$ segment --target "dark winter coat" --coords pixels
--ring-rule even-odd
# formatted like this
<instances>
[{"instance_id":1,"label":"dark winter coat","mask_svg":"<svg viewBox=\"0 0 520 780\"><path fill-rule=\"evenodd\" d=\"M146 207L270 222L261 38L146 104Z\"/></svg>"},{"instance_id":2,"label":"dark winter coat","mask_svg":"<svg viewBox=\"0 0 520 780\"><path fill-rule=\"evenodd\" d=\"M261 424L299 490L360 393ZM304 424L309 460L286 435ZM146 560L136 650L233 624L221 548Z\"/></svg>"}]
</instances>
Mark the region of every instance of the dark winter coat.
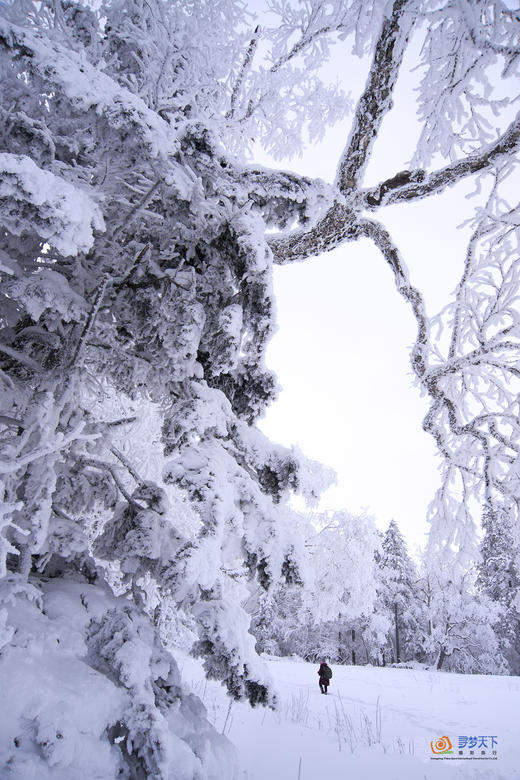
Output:
<instances>
[{"instance_id":1,"label":"dark winter coat","mask_svg":"<svg viewBox=\"0 0 520 780\"><path fill-rule=\"evenodd\" d=\"M319 684L326 686L330 685L330 679L332 676L332 671L326 663L321 663L318 671L319 679Z\"/></svg>"}]
</instances>

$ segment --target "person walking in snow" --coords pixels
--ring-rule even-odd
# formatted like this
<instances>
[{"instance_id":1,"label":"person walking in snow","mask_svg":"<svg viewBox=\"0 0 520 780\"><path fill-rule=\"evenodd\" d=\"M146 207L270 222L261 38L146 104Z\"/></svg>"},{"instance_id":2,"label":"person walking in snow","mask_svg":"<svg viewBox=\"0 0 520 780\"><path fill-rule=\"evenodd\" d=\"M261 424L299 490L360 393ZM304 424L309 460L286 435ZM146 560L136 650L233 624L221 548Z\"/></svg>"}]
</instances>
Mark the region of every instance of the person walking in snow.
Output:
<instances>
[{"instance_id":1,"label":"person walking in snow","mask_svg":"<svg viewBox=\"0 0 520 780\"><path fill-rule=\"evenodd\" d=\"M330 684L330 680L332 676L332 671L325 661L321 661L318 672L319 678L319 685L321 693L326 695L328 686Z\"/></svg>"}]
</instances>

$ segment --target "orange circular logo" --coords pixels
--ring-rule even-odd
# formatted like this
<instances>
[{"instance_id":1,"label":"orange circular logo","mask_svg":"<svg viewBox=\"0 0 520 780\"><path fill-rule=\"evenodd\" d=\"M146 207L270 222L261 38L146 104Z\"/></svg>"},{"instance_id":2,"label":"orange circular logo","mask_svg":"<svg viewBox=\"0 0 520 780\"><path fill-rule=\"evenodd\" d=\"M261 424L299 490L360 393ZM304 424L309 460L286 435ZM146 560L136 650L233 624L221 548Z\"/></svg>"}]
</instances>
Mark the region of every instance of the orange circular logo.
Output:
<instances>
[{"instance_id":1,"label":"orange circular logo","mask_svg":"<svg viewBox=\"0 0 520 780\"><path fill-rule=\"evenodd\" d=\"M450 740L447 736L443 736L431 742L431 748L433 753L438 754L447 753L452 752L452 745Z\"/></svg>"}]
</instances>

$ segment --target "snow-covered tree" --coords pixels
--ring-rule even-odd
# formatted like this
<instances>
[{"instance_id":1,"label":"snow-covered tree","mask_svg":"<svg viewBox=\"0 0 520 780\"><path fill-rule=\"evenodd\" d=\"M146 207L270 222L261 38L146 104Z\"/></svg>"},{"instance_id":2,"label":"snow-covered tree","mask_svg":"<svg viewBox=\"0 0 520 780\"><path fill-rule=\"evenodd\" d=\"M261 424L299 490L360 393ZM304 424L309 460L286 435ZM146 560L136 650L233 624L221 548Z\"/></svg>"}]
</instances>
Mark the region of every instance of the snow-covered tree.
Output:
<instances>
[{"instance_id":1,"label":"snow-covered tree","mask_svg":"<svg viewBox=\"0 0 520 780\"><path fill-rule=\"evenodd\" d=\"M492 89L499 68L510 85L519 70L517 13L501 2L456 0L440 5L413 0L270 3L273 26L259 26L239 0L106 0L101 3L21 0L0 6L0 270L2 284L0 318L0 476L1 661L6 675L22 667L24 691L37 690L49 703L44 709L28 694L18 706L11 733L1 736L2 762L14 776L77 771L105 777L231 777L231 764L216 758L225 748L179 682L175 661L160 643L161 611L174 609L190 617L208 674L223 679L231 695L269 704L274 700L247 629L247 579L254 576L266 587L298 567L294 532L282 505L292 490L314 499L326 480L294 451L270 444L254 425L277 391L263 358L274 324L271 264L298 261L363 237L377 244L418 324L411 367L433 404L425 422L447 459L444 491L438 496L437 532L453 536L466 555L472 541L470 498L518 497L517 356L517 209L505 203L520 141L520 123L509 118L511 101ZM437 348L420 292L411 284L405 264L380 215L386 206L429 197L469 176L476 176L487 201L478 203L475 232L454 304L439 322L453 328L448 352ZM302 132L312 139L345 113L350 103L339 89L321 84L318 71L334 42L372 60L333 184L246 164L244 154L255 139L278 155L301 148ZM364 176L384 119L390 111L406 47L421 35L420 138L410 167L374 184ZM97 680L90 707L69 692L59 673L66 667L83 681ZM467 490L467 518L451 511L451 485ZM76 749L83 732L104 748L79 754ZM41 647L50 648L44 686L39 684Z\"/></svg>"},{"instance_id":2,"label":"snow-covered tree","mask_svg":"<svg viewBox=\"0 0 520 780\"><path fill-rule=\"evenodd\" d=\"M499 621L494 627L501 641L502 653L509 663L511 673L516 674L520 671L520 616L517 600L520 585L519 564L519 550L518 535L513 525L514 511L507 511L506 507L496 509L486 508L483 519L484 536L480 548L481 558L478 568L478 586L488 598L500 605Z\"/></svg>"},{"instance_id":3,"label":"snow-covered tree","mask_svg":"<svg viewBox=\"0 0 520 780\"><path fill-rule=\"evenodd\" d=\"M392 519L384 535L381 546L381 551L378 556L379 608L386 613L391 623L390 645L392 649L392 658L397 663L414 658L419 644L421 613L420 602L417 591L418 575L415 565L408 553L406 543L395 521Z\"/></svg>"},{"instance_id":4,"label":"snow-covered tree","mask_svg":"<svg viewBox=\"0 0 520 780\"><path fill-rule=\"evenodd\" d=\"M297 566L295 543L282 506L290 490L316 497L322 476L295 452L269 443L253 425L277 389L262 355L273 328L271 254L264 237L266 223L284 226L290 219L305 221L329 199L327 186L249 167L227 151L223 141L239 145L244 127L228 113L237 109L246 20L241 3L169 3L113 0L93 9L70 2L21 3L1 8L0 33L2 104L0 206L2 281L0 352L2 392L1 442L2 510L0 572L8 584L2 615L7 645L18 649L17 604L23 603L31 582L31 603L48 615L46 579L59 579L66 595L71 578L82 585L74 591L79 612L106 590L106 614L92 613L72 644L58 639L62 653L110 679L114 704L98 717L96 736L107 739L103 768L87 762L80 771L102 777L230 777L229 761L218 770L214 758L223 747L197 704L181 689L173 657L156 652L163 612L173 608L189 616L197 636L193 651L202 657L208 675L222 680L233 697L273 705L274 697L248 631L249 617L243 608L249 577L257 578L265 588ZM34 699L24 698L15 727L36 719L36 732L26 740L3 738L3 763L19 774L44 772L46 763L72 775L78 771L73 747L51 714L46 724L68 747L40 756L42 722ZM39 620L25 642L27 659L34 659L42 642L52 642L53 626ZM131 672L142 653L140 642L149 643L150 659ZM176 712L186 706L190 727ZM54 620L66 620L59 601ZM120 599L111 601L109 585Z\"/></svg>"},{"instance_id":5,"label":"snow-covered tree","mask_svg":"<svg viewBox=\"0 0 520 780\"><path fill-rule=\"evenodd\" d=\"M298 580L287 583L277 583L266 591L257 585L247 603L246 608L251 615L251 631L255 637L257 651L279 656L285 656L296 654L305 659L309 654L309 634L312 628L308 620L308 614L304 607L303 581Z\"/></svg>"},{"instance_id":6,"label":"snow-covered tree","mask_svg":"<svg viewBox=\"0 0 520 780\"><path fill-rule=\"evenodd\" d=\"M506 673L507 667L495 628L501 616L502 608L477 586L477 567L465 568L460 565L460 556L446 544L434 545L430 538L424 557L422 575L419 586L425 608L425 620L421 644L425 659L435 668L453 671L485 674L494 673Z\"/></svg>"},{"instance_id":7,"label":"snow-covered tree","mask_svg":"<svg viewBox=\"0 0 520 780\"><path fill-rule=\"evenodd\" d=\"M372 517L362 514L357 516L345 511L312 513L310 522L304 515L295 514L294 524L301 526L301 536L304 541L303 555L297 556L301 563L297 578L288 571L286 579L266 592L254 595L249 605L253 618L253 630L261 650L287 655L294 653L304 658L315 660L321 657L350 662L352 658L350 647L352 632L358 630L358 641L362 640L363 625L366 629L372 620L376 598L376 572L375 553L379 548L379 536Z\"/></svg>"},{"instance_id":8,"label":"snow-covered tree","mask_svg":"<svg viewBox=\"0 0 520 780\"><path fill-rule=\"evenodd\" d=\"M307 545L310 552L310 564L312 568L312 601L309 606L315 619L320 620L354 619L363 614L369 614L372 610L375 597L375 571L374 552L378 547L379 539L373 518L367 514L354 515L346 511L336 511L314 516L315 533L308 537Z\"/></svg>"}]
</instances>

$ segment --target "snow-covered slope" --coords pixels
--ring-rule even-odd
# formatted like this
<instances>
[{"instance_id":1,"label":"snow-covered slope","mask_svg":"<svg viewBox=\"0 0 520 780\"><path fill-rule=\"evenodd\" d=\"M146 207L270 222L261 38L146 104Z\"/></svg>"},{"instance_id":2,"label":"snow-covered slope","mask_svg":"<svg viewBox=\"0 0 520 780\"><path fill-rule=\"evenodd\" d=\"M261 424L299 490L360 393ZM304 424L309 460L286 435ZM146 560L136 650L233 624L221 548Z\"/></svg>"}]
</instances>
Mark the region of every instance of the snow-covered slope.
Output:
<instances>
[{"instance_id":1,"label":"snow-covered slope","mask_svg":"<svg viewBox=\"0 0 520 780\"><path fill-rule=\"evenodd\" d=\"M49 580L38 589L12 578L4 580L3 587L10 587L10 598L4 598L6 628L0 634L0 689L4 706L0 710L0 780L108 780L113 777L142 778L167 777L171 780L375 780L450 780L455 779L520 780L520 746L518 742L518 703L520 696L520 678L450 674L415 669L333 666L333 678L327 697L319 694L317 666L297 660L263 657L278 696L276 711L230 701L220 683L206 680L200 663L178 650L169 656L131 602L110 595L105 589L82 582ZM488 737L486 755L465 748L459 761L459 737ZM447 738L452 742L454 754L433 753ZM222 735L229 738L238 750L238 769L235 753ZM490 736L496 739L496 756L491 751ZM153 761L148 751L160 744ZM153 702L158 696L161 707L155 711Z\"/></svg>"},{"instance_id":2,"label":"snow-covered slope","mask_svg":"<svg viewBox=\"0 0 520 780\"><path fill-rule=\"evenodd\" d=\"M240 752L243 780L418 780L430 780L455 778L505 780L520 778L520 744L518 740L518 702L520 698L520 678L450 674L415 669L333 666L333 680L327 696L321 695L317 683L317 666L294 660L271 658L267 661L278 691L279 709L274 712L259 708L252 710L246 704L229 703L218 684L204 681L196 661L185 657L180 663L182 675L203 699L210 719L218 730L228 736ZM484 761L479 748L471 758L468 747L463 749L463 760L458 758L459 737L475 737L492 736L497 737L496 757L488 747ZM442 737L449 737L456 757L434 758L430 742L437 743Z\"/></svg>"}]
</instances>

